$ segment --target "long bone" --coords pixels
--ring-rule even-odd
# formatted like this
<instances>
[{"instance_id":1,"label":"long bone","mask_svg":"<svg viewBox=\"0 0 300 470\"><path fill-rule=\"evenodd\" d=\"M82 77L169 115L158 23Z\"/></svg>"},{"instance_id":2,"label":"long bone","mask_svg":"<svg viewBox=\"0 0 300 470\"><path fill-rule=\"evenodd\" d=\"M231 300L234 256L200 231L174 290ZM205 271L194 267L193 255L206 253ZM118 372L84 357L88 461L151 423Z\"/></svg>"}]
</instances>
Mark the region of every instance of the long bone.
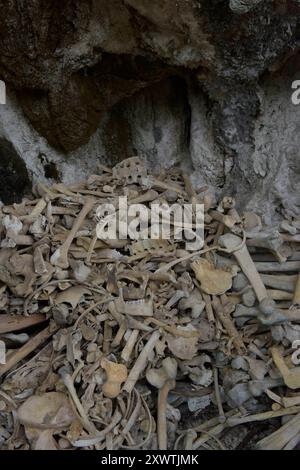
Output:
<instances>
[{"instance_id":1,"label":"long bone","mask_svg":"<svg viewBox=\"0 0 300 470\"><path fill-rule=\"evenodd\" d=\"M86 202L74 223L72 228L64 243L52 254L50 261L52 265L57 266L63 269L67 269L69 267L68 254L69 249L76 234L82 225L85 219L89 213L92 209L95 203L94 199L89 198Z\"/></svg>"},{"instance_id":2,"label":"long bone","mask_svg":"<svg viewBox=\"0 0 300 470\"><path fill-rule=\"evenodd\" d=\"M241 238L233 234L228 233L220 237L219 241L220 245L227 249L236 250L233 253L239 264L242 270L249 280L254 290L259 301L260 301L268 297L267 291L251 257L246 246L244 245L240 248L238 248L242 242Z\"/></svg>"}]
</instances>

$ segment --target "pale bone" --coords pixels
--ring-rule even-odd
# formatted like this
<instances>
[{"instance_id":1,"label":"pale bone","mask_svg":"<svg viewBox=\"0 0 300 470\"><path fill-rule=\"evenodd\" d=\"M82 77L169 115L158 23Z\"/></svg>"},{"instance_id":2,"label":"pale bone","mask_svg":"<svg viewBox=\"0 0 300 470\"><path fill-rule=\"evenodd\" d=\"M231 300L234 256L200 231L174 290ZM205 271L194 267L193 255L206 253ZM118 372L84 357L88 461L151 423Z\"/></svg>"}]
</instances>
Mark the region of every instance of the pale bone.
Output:
<instances>
[{"instance_id":1,"label":"pale bone","mask_svg":"<svg viewBox=\"0 0 300 470\"><path fill-rule=\"evenodd\" d=\"M84 221L87 216L92 209L95 203L94 199L88 199L84 205L75 222L64 243L55 251L51 257L50 261L52 265L57 266L63 269L65 269L69 267L68 255L68 251L70 247L73 240Z\"/></svg>"},{"instance_id":2,"label":"pale bone","mask_svg":"<svg viewBox=\"0 0 300 470\"><path fill-rule=\"evenodd\" d=\"M239 354L243 354L246 349L245 345L230 316L230 303L227 303L227 305L222 305L219 298L217 296L213 296L213 300L212 304L218 318L227 332L229 336L232 340Z\"/></svg>"},{"instance_id":3,"label":"pale bone","mask_svg":"<svg viewBox=\"0 0 300 470\"><path fill-rule=\"evenodd\" d=\"M125 301L121 298L117 298L114 302L117 312L128 315L137 316L149 317L153 316L153 302L152 298L130 301Z\"/></svg>"},{"instance_id":4,"label":"pale bone","mask_svg":"<svg viewBox=\"0 0 300 470\"><path fill-rule=\"evenodd\" d=\"M286 220L284 220L280 225L280 229L285 232L289 233L291 235L295 235L297 232L297 228L289 224L290 223Z\"/></svg>"},{"instance_id":5,"label":"pale bone","mask_svg":"<svg viewBox=\"0 0 300 470\"><path fill-rule=\"evenodd\" d=\"M288 409L283 409L276 411L269 411L247 416L237 417L239 416L229 417L226 424L230 427L233 427L238 425L243 424L254 422L264 421L275 418L294 414L298 414L300 411L300 406L295 406Z\"/></svg>"},{"instance_id":6,"label":"pale bone","mask_svg":"<svg viewBox=\"0 0 300 470\"><path fill-rule=\"evenodd\" d=\"M282 403L285 408L294 407L292 406L300 405L300 396L293 396L291 397L282 397L281 400Z\"/></svg>"},{"instance_id":7,"label":"pale bone","mask_svg":"<svg viewBox=\"0 0 300 470\"><path fill-rule=\"evenodd\" d=\"M34 221L43 211L46 207L47 206L47 202L43 199L40 199L37 203L33 209L30 214L24 216L20 216L20 220L27 222Z\"/></svg>"},{"instance_id":8,"label":"pale bone","mask_svg":"<svg viewBox=\"0 0 300 470\"><path fill-rule=\"evenodd\" d=\"M182 298L178 304L179 310L185 311L186 310L191 309L191 317L194 318L198 318L206 307L206 303L202 298L202 296L199 290L194 289L188 298Z\"/></svg>"},{"instance_id":9,"label":"pale bone","mask_svg":"<svg viewBox=\"0 0 300 470\"><path fill-rule=\"evenodd\" d=\"M210 216L215 220L223 224L228 228L231 229L236 225L238 221L237 218L231 215L225 215L217 211L213 210L212 209L209 213Z\"/></svg>"},{"instance_id":10,"label":"pale bone","mask_svg":"<svg viewBox=\"0 0 300 470\"><path fill-rule=\"evenodd\" d=\"M250 381L248 384L249 390L251 394L255 397L258 397L262 395L266 390L279 387L279 386L283 385L283 381L281 378L277 379L266 378L262 380L258 380Z\"/></svg>"},{"instance_id":11,"label":"pale bone","mask_svg":"<svg viewBox=\"0 0 300 470\"><path fill-rule=\"evenodd\" d=\"M87 431L91 432L92 434L97 433L97 429L92 422L91 423L77 395L72 376L63 368L61 368L59 372L62 378L63 382L67 389L70 395L70 396L73 401L80 416L82 423Z\"/></svg>"},{"instance_id":12,"label":"pale bone","mask_svg":"<svg viewBox=\"0 0 300 470\"><path fill-rule=\"evenodd\" d=\"M293 438L289 440L289 442L285 445L283 449L284 451L289 450L293 450L297 447L300 442L300 430Z\"/></svg>"},{"instance_id":13,"label":"pale bone","mask_svg":"<svg viewBox=\"0 0 300 470\"><path fill-rule=\"evenodd\" d=\"M46 273L47 271L47 267L45 261L43 257L43 252L41 246L37 246L34 251L33 258L34 266L34 270L36 274L41 275Z\"/></svg>"},{"instance_id":14,"label":"pale bone","mask_svg":"<svg viewBox=\"0 0 300 470\"><path fill-rule=\"evenodd\" d=\"M169 358L165 358L162 362L162 367L159 369L150 369L146 375L148 381L154 386L159 389L158 395L157 416L157 426L158 444L159 450L167 450L167 425L166 412L168 395L170 390L174 389L176 385L177 367L177 363L175 359Z\"/></svg>"},{"instance_id":15,"label":"pale bone","mask_svg":"<svg viewBox=\"0 0 300 470\"><path fill-rule=\"evenodd\" d=\"M134 277L138 278L136 279L142 279L146 277L144 276L147 276L149 280L156 281L168 282L173 283L177 283L176 279L172 274L168 273L156 273L144 271L139 271L135 270L134 272ZM123 276L132 275L133 273L132 271L124 271L118 274L118 280L123 278Z\"/></svg>"},{"instance_id":16,"label":"pale bone","mask_svg":"<svg viewBox=\"0 0 300 470\"><path fill-rule=\"evenodd\" d=\"M290 293L294 293L297 280L297 276L295 275L277 275L261 274L261 277L264 283L267 287L271 287L271 288L283 290Z\"/></svg>"},{"instance_id":17,"label":"pale bone","mask_svg":"<svg viewBox=\"0 0 300 470\"><path fill-rule=\"evenodd\" d=\"M175 184L171 183L165 183L161 181L156 178L152 177L148 177L144 179L144 181L147 185L148 184L153 187L159 188L165 190L172 190L180 194L184 194L185 192L183 189Z\"/></svg>"},{"instance_id":18,"label":"pale bone","mask_svg":"<svg viewBox=\"0 0 300 470\"><path fill-rule=\"evenodd\" d=\"M220 424L225 423L226 421L226 419L223 408L222 403L220 391L218 376L218 370L215 366L214 368L214 382L215 398L217 403L219 415L219 420Z\"/></svg>"},{"instance_id":19,"label":"pale bone","mask_svg":"<svg viewBox=\"0 0 300 470\"><path fill-rule=\"evenodd\" d=\"M265 248L269 250L277 258L278 262L285 262L287 257L282 256L279 250L283 243L283 241L278 231L269 231L265 232L260 232L253 238L247 239L247 247Z\"/></svg>"},{"instance_id":20,"label":"pale bone","mask_svg":"<svg viewBox=\"0 0 300 470\"><path fill-rule=\"evenodd\" d=\"M205 309L209 323L215 323L214 313L213 310L212 306L211 297L208 295L203 293L202 295L205 303Z\"/></svg>"},{"instance_id":21,"label":"pale bone","mask_svg":"<svg viewBox=\"0 0 300 470\"><path fill-rule=\"evenodd\" d=\"M300 305L300 271L299 273L295 289L293 299L293 305Z\"/></svg>"},{"instance_id":22,"label":"pale bone","mask_svg":"<svg viewBox=\"0 0 300 470\"><path fill-rule=\"evenodd\" d=\"M262 273L269 272L298 272L300 269L300 261L288 261L284 263L272 262L256 262L255 264L257 271Z\"/></svg>"},{"instance_id":23,"label":"pale bone","mask_svg":"<svg viewBox=\"0 0 300 470\"><path fill-rule=\"evenodd\" d=\"M32 287L36 279L36 274L34 270L33 260L33 256L28 254L18 255L20 254L16 253L9 259L9 270L13 269L14 273L18 275L22 275L24 277L24 281L17 284L14 288L14 292L19 296L26 296L30 294L32 290Z\"/></svg>"},{"instance_id":24,"label":"pale bone","mask_svg":"<svg viewBox=\"0 0 300 470\"><path fill-rule=\"evenodd\" d=\"M132 391L140 375L144 370L147 364L149 357L155 346L155 345L161 334L160 332L156 330L152 334L141 352L133 367L130 372L126 381L122 389L129 393Z\"/></svg>"},{"instance_id":25,"label":"pale bone","mask_svg":"<svg viewBox=\"0 0 300 470\"><path fill-rule=\"evenodd\" d=\"M136 344L139 334L139 330L135 329L131 331L131 333L121 354L121 357L125 363L129 361L133 350Z\"/></svg>"},{"instance_id":26,"label":"pale bone","mask_svg":"<svg viewBox=\"0 0 300 470\"><path fill-rule=\"evenodd\" d=\"M300 234L294 235L290 235L282 234L281 236L283 240L287 242L300 243Z\"/></svg>"},{"instance_id":27,"label":"pale bone","mask_svg":"<svg viewBox=\"0 0 300 470\"><path fill-rule=\"evenodd\" d=\"M164 306L168 309L172 308L175 305L182 299L187 296L185 292L181 290L177 290L168 301L166 305Z\"/></svg>"},{"instance_id":28,"label":"pale bone","mask_svg":"<svg viewBox=\"0 0 300 470\"><path fill-rule=\"evenodd\" d=\"M106 380L102 387L102 391L105 396L112 399L117 397L120 393L121 389L121 385L126 379L128 375L127 369L125 365L109 361L107 358L103 357L100 364L102 368L106 371Z\"/></svg>"},{"instance_id":29,"label":"pale bone","mask_svg":"<svg viewBox=\"0 0 300 470\"><path fill-rule=\"evenodd\" d=\"M242 270L249 280L254 290L259 301L260 301L267 297L267 291L260 276L250 255L246 246L244 245L242 248L238 249L233 253L239 264ZM219 238L219 243L227 249L234 249L240 246L242 241L240 237L229 233Z\"/></svg>"},{"instance_id":30,"label":"pale bone","mask_svg":"<svg viewBox=\"0 0 300 470\"><path fill-rule=\"evenodd\" d=\"M257 444L257 448L261 450L280 450L284 448L299 432L300 424L300 414L298 414L290 420L276 431L261 440Z\"/></svg>"},{"instance_id":31,"label":"pale bone","mask_svg":"<svg viewBox=\"0 0 300 470\"><path fill-rule=\"evenodd\" d=\"M1 377L20 362L22 360L26 358L30 354L35 351L38 347L45 343L56 331L59 328L51 329L48 327L43 330L34 336L24 345L15 352L14 352L7 357L6 364L0 366L0 377Z\"/></svg>"},{"instance_id":32,"label":"pale bone","mask_svg":"<svg viewBox=\"0 0 300 470\"><path fill-rule=\"evenodd\" d=\"M139 204L147 202L151 202L156 199L159 195L156 191L152 190L148 190L147 192L133 199L130 199L129 201L129 205L134 204Z\"/></svg>"},{"instance_id":33,"label":"pale bone","mask_svg":"<svg viewBox=\"0 0 300 470\"><path fill-rule=\"evenodd\" d=\"M277 347L273 347L271 350L272 356L274 363L279 370L283 378L285 383L288 387L292 389L296 389L300 388L300 367L296 367L291 369L288 368L280 351Z\"/></svg>"}]
</instances>

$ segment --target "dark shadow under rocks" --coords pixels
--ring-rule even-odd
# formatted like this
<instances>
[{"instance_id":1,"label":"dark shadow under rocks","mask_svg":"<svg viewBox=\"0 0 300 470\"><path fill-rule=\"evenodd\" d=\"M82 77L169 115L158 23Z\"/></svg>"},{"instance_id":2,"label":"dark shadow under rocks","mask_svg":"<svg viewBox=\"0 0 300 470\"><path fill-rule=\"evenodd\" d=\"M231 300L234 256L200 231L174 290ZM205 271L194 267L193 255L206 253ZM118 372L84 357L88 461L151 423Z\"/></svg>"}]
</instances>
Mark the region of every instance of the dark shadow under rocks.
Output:
<instances>
[{"instance_id":1,"label":"dark shadow under rocks","mask_svg":"<svg viewBox=\"0 0 300 470\"><path fill-rule=\"evenodd\" d=\"M12 144L4 139L0 139L0 200L6 204L11 204L15 202L20 202L25 193L30 190L30 183L28 173L24 162L12 146Z\"/></svg>"}]
</instances>

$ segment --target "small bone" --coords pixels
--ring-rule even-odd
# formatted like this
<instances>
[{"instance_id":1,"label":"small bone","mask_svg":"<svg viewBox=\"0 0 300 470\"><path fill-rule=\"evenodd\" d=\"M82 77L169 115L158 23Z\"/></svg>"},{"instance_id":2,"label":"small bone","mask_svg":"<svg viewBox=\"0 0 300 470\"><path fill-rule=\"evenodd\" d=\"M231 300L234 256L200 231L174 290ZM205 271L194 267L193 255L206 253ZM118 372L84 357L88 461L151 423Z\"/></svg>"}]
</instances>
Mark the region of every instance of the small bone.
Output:
<instances>
[{"instance_id":1,"label":"small bone","mask_svg":"<svg viewBox=\"0 0 300 470\"><path fill-rule=\"evenodd\" d=\"M300 396L295 396L291 397L282 397L281 400L284 407L287 408L298 405L300 405Z\"/></svg>"},{"instance_id":2,"label":"small bone","mask_svg":"<svg viewBox=\"0 0 300 470\"><path fill-rule=\"evenodd\" d=\"M63 244L55 251L51 257L50 261L52 265L57 266L63 269L65 269L69 267L68 255L68 251L75 236L78 230L79 230L88 214L92 209L95 203L93 199L88 199L85 204L74 223L74 224L67 238Z\"/></svg>"},{"instance_id":3,"label":"small bone","mask_svg":"<svg viewBox=\"0 0 300 470\"><path fill-rule=\"evenodd\" d=\"M244 305L238 304L234 313L233 314L234 318L240 319L245 318L257 318L263 325L268 326L285 323L291 321L295 322L299 322L300 318L299 314L299 310L283 310L278 308L271 298L266 298L260 305L260 310L255 307L245 307ZM268 301L269 306L265 307ZM267 314L264 312L269 312Z\"/></svg>"},{"instance_id":4,"label":"small bone","mask_svg":"<svg viewBox=\"0 0 300 470\"><path fill-rule=\"evenodd\" d=\"M267 289L268 295L268 297L274 300L292 300L293 298L293 294L282 290L271 290Z\"/></svg>"},{"instance_id":5,"label":"small bone","mask_svg":"<svg viewBox=\"0 0 300 470\"><path fill-rule=\"evenodd\" d=\"M43 257L43 254L41 246L37 246L34 251L33 258L34 266L34 270L36 274L41 275L46 273L47 271L47 267Z\"/></svg>"},{"instance_id":6,"label":"small bone","mask_svg":"<svg viewBox=\"0 0 300 470\"><path fill-rule=\"evenodd\" d=\"M166 305L166 308L169 309L173 307L175 305L185 297L186 297L186 293L185 292L181 290L177 290L174 294L169 300Z\"/></svg>"},{"instance_id":7,"label":"small bone","mask_svg":"<svg viewBox=\"0 0 300 470\"><path fill-rule=\"evenodd\" d=\"M151 298L132 301L128 301L124 302L122 298L119 298L114 301L116 309L119 313L134 316L153 317L153 302Z\"/></svg>"},{"instance_id":8,"label":"small bone","mask_svg":"<svg viewBox=\"0 0 300 470\"><path fill-rule=\"evenodd\" d=\"M220 391L218 376L218 370L215 366L214 371L214 382L215 396L218 408L219 416L219 421L221 424L226 422L226 419L223 408L222 403Z\"/></svg>"},{"instance_id":9,"label":"small bone","mask_svg":"<svg viewBox=\"0 0 300 470\"><path fill-rule=\"evenodd\" d=\"M295 305L299 306L300 304L300 271L298 277L297 281L293 298L293 305Z\"/></svg>"},{"instance_id":10,"label":"small bone","mask_svg":"<svg viewBox=\"0 0 300 470\"><path fill-rule=\"evenodd\" d=\"M213 300L212 304L215 311L220 321L225 329L232 340L239 354L243 354L245 352L246 348L241 337L234 324L230 316L230 303L225 304L227 305L222 305L218 297L213 295Z\"/></svg>"},{"instance_id":11,"label":"small bone","mask_svg":"<svg viewBox=\"0 0 300 470\"><path fill-rule=\"evenodd\" d=\"M131 333L123 350L121 354L121 358L122 358L124 362L128 362L130 359L130 357L138 339L139 331L140 330L134 329Z\"/></svg>"},{"instance_id":12,"label":"small bone","mask_svg":"<svg viewBox=\"0 0 300 470\"><path fill-rule=\"evenodd\" d=\"M276 347L272 347L271 350L273 360L276 366L279 370L283 378L285 383L288 387L292 389L296 389L300 388L300 367L289 369L284 360L283 355L282 357L280 350Z\"/></svg>"},{"instance_id":13,"label":"small bone","mask_svg":"<svg viewBox=\"0 0 300 470\"><path fill-rule=\"evenodd\" d=\"M121 385L127 378L128 374L126 366L122 364L118 364L110 361L104 357L103 357L100 364L102 368L106 371L107 378L105 383L103 384L102 389L104 396L111 398L116 398L120 393L121 389Z\"/></svg>"},{"instance_id":14,"label":"small bone","mask_svg":"<svg viewBox=\"0 0 300 470\"><path fill-rule=\"evenodd\" d=\"M288 321L288 319L286 315L280 310L276 307L276 305L275 301L266 297L266 298L261 301L259 305L259 312L258 318L262 324L267 325L272 325Z\"/></svg>"},{"instance_id":15,"label":"small bone","mask_svg":"<svg viewBox=\"0 0 300 470\"><path fill-rule=\"evenodd\" d=\"M188 298L182 298L178 304L179 310L183 310L184 311L190 309L191 309L191 314L192 318L197 318L200 316L204 309L206 305L205 301L203 301L201 293L197 290L195 289L190 295Z\"/></svg>"},{"instance_id":16,"label":"small bone","mask_svg":"<svg viewBox=\"0 0 300 470\"><path fill-rule=\"evenodd\" d=\"M262 395L266 390L278 387L284 384L281 378L277 379L273 379L267 378L263 380L259 380L251 381L248 383L249 389L251 393L254 397L258 397Z\"/></svg>"},{"instance_id":17,"label":"small bone","mask_svg":"<svg viewBox=\"0 0 300 470\"><path fill-rule=\"evenodd\" d=\"M151 202L158 198L159 194L156 191L152 190L148 190L147 192L133 199L130 199L129 201L129 205L134 204L139 204L147 202Z\"/></svg>"},{"instance_id":18,"label":"small bone","mask_svg":"<svg viewBox=\"0 0 300 470\"><path fill-rule=\"evenodd\" d=\"M236 249L241 245L241 238L229 233L222 236L219 241L221 245L225 247L226 249L237 250L233 253L239 263L242 270L249 280L254 290L259 301L260 301L267 297L267 293L266 289L251 257L246 246L239 249Z\"/></svg>"},{"instance_id":19,"label":"small bone","mask_svg":"<svg viewBox=\"0 0 300 470\"><path fill-rule=\"evenodd\" d=\"M213 219L218 221L225 225L227 228L232 229L238 221L237 218L231 215L225 215L217 211L211 210L209 213L209 214Z\"/></svg>"}]
</instances>

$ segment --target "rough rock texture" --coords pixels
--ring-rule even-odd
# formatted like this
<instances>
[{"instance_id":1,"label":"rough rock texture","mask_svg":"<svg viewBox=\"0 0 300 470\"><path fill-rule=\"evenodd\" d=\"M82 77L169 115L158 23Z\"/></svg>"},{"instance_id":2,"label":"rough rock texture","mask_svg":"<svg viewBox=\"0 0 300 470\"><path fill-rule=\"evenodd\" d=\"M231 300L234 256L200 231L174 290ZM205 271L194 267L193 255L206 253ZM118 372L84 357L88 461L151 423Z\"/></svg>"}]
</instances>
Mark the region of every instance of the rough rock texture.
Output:
<instances>
[{"instance_id":1,"label":"rough rock texture","mask_svg":"<svg viewBox=\"0 0 300 470\"><path fill-rule=\"evenodd\" d=\"M1 13L0 38L0 78L7 83L8 103L0 106L0 159L4 162L5 146L1 142L10 142L14 150L25 162L30 178L62 178L68 181L82 178L87 173L96 171L97 162L112 163L137 153L156 168L182 163L192 172L195 185L208 184L220 191L239 195L242 207L254 205L268 217L274 217L276 211L290 216L300 214L296 193L300 170L298 152L300 135L297 131L300 108L291 103L291 82L300 77L298 53L300 42L300 2L296 0L112 0L26 0L0 0Z\"/></svg>"}]
</instances>

